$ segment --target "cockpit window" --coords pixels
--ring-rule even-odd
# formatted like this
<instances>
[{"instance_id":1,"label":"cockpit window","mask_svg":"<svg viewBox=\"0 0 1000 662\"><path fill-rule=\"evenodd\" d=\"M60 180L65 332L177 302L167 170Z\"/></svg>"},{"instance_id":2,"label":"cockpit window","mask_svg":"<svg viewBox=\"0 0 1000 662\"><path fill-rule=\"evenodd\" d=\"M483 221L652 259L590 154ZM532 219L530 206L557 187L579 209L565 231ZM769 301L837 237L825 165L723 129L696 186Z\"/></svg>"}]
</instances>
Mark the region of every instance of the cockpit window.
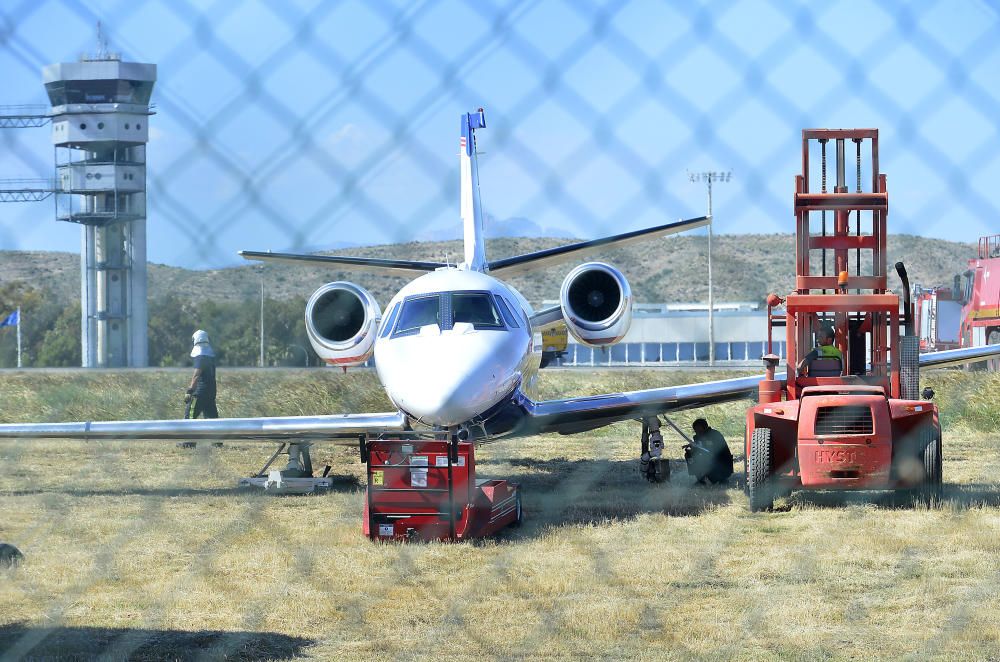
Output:
<instances>
[{"instance_id":1,"label":"cockpit window","mask_svg":"<svg viewBox=\"0 0 1000 662\"><path fill-rule=\"evenodd\" d=\"M451 330L457 322L471 324L475 330L504 330L508 328L517 328L517 323L510 320L505 324L506 313L502 315L496 300L490 292L482 291L464 291L462 292L445 292L427 295L418 295L405 299L395 319L395 325L391 332L393 337L416 334L422 326L437 324L442 331ZM392 327L392 312L386 328Z\"/></svg>"},{"instance_id":2,"label":"cockpit window","mask_svg":"<svg viewBox=\"0 0 1000 662\"><path fill-rule=\"evenodd\" d=\"M440 295L431 295L406 300L403 304L395 330L395 334L418 331L420 327L433 324L440 325Z\"/></svg>"},{"instance_id":3,"label":"cockpit window","mask_svg":"<svg viewBox=\"0 0 1000 662\"><path fill-rule=\"evenodd\" d=\"M387 337L391 330L395 321L396 316L399 311L401 304L397 302L393 307L387 318L385 320L379 336L383 338Z\"/></svg>"},{"instance_id":4,"label":"cockpit window","mask_svg":"<svg viewBox=\"0 0 1000 662\"><path fill-rule=\"evenodd\" d=\"M519 326L513 313L511 312L512 308L506 299L498 295L497 300L504 318L509 326L516 329Z\"/></svg>"},{"instance_id":5,"label":"cockpit window","mask_svg":"<svg viewBox=\"0 0 1000 662\"><path fill-rule=\"evenodd\" d=\"M496 328L503 328L503 323L492 297L487 293L453 293L452 298L452 323L472 323L475 329Z\"/></svg>"}]
</instances>

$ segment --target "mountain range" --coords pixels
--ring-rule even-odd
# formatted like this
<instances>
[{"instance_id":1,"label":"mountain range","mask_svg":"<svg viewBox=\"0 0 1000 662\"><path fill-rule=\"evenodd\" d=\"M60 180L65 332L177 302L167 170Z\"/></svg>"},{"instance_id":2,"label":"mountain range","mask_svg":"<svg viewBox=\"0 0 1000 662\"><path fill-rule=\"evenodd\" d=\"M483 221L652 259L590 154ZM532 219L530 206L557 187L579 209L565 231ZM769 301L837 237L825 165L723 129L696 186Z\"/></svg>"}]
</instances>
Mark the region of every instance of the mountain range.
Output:
<instances>
[{"instance_id":1,"label":"mountain range","mask_svg":"<svg viewBox=\"0 0 1000 662\"><path fill-rule=\"evenodd\" d=\"M243 266L202 271L149 263L148 276L150 301L171 293L197 301L214 298L229 301L258 299L261 277L268 299L304 298L322 284L336 280L350 280L368 289L383 306L406 281L402 278L314 267L251 263ZM707 300L707 236L670 236L636 246L595 255L587 259L607 261L621 269L631 282L636 302L698 302ZM792 234L715 235L713 246L714 297L716 301L761 301L770 293L787 294L794 286L795 246ZM902 260L907 266L911 283L930 285L950 284L954 275L967 269L967 260L975 254L976 245L908 235L892 235L888 240L887 256L890 267L890 288L900 288L891 264ZM44 290L62 304L78 300L80 285L79 255L70 253L31 251L1 251L0 256L0 283L25 282ZM341 249L335 253L355 256L460 262L464 250L460 240L440 240ZM557 298L562 280L572 263L510 280L534 304ZM568 238L501 237L491 228L492 238L487 241L487 255L495 259L544 249L573 242ZM850 257L852 273L856 259L853 252Z\"/></svg>"}]
</instances>

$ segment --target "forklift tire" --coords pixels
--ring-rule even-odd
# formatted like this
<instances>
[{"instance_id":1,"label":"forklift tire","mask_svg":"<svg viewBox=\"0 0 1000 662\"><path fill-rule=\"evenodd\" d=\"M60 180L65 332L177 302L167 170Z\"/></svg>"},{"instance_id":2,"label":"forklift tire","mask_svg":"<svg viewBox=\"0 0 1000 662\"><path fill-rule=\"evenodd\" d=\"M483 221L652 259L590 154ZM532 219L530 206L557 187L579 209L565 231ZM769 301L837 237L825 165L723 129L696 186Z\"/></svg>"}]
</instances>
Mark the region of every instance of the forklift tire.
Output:
<instances>
[{"instance_id":1,"label":"forklift tire","mask_svg":"<svg viewBox=\"0 0 1000 662\"><path fill-rule=\"evenodd\" d=\"M523 522L523 512L522 505L520 488L518 488L515 495L515 519L510 526L515 527L520 527Z\"/></svg>"},{"instance_id":2,"label":"forklift tire","mask_svg":"<svg viewBox=\"0 0 1000 662\"><path fill-rule=\"evenodd\" d=\"M920 429L921 440L924 444L922 455L924 470L924 479L921 491L922 501L929 506L935 501L940 501L942 494L943 473L942 468L942 444L940 436L932 426L926 426Z\"/></svg>"},{"instance_id":3,"label":"forklift tire","mask_svg":"<svg viewBox=\"0 0 1000 662\"><path fill-rule=\"evenodd\" d=\"M746 462L746 482L751 512L770 511L773 507L774 492L771 478L772 444L771 430L767 428L759 428L754 430L751 439L749 455Z\"/></svg>"}]
</instances>

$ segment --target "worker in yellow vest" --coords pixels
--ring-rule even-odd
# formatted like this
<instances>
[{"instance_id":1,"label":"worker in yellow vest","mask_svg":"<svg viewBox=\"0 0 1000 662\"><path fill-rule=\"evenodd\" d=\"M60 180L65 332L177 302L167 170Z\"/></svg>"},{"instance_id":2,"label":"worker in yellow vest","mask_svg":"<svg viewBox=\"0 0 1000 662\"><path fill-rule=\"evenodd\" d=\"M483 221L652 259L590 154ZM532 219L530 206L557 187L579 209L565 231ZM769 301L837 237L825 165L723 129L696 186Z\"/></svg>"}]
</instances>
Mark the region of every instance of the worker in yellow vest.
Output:
<instances>
[{"instance_id":1,"label":"worker in yellow vest","mask_svg":"<svg viewBox=\"0 0 1000 662\"><path fill-rule=\"evenodd\" d=\"M835 331L832 326L828 326L821 329L819 333L819 344L797 363L798 373L803 374L807 372L812 362L818 358L837 358L843 367L843 358L841 350L834 345L835 335Z\"/></svg>"}]
</instances>

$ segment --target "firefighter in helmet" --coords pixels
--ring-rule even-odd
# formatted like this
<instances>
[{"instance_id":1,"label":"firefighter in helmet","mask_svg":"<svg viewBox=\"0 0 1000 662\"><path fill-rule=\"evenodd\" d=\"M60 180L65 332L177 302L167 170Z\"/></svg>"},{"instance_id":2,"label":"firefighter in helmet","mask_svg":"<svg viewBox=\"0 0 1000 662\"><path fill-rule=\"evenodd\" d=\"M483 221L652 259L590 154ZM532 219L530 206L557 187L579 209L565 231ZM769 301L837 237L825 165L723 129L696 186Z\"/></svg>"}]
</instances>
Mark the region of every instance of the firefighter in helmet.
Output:
<instances>
[{"instance_id":1,"label":"firefighter in helmet","mask_svg":"<svg viewBox=\"0 0 1000 662\"><path fill-rule=\"evenodd\" d=\"M203 330L196 330L192 336L193 347L190 355L193 359L194 371L190 384L186 391L185 402L189 403L193 400L191 418L197 418L201 413L206 418L219 418L216 403L216 361L214 352L210 344L208 334Z\"/></svg>"}]
</instances>

